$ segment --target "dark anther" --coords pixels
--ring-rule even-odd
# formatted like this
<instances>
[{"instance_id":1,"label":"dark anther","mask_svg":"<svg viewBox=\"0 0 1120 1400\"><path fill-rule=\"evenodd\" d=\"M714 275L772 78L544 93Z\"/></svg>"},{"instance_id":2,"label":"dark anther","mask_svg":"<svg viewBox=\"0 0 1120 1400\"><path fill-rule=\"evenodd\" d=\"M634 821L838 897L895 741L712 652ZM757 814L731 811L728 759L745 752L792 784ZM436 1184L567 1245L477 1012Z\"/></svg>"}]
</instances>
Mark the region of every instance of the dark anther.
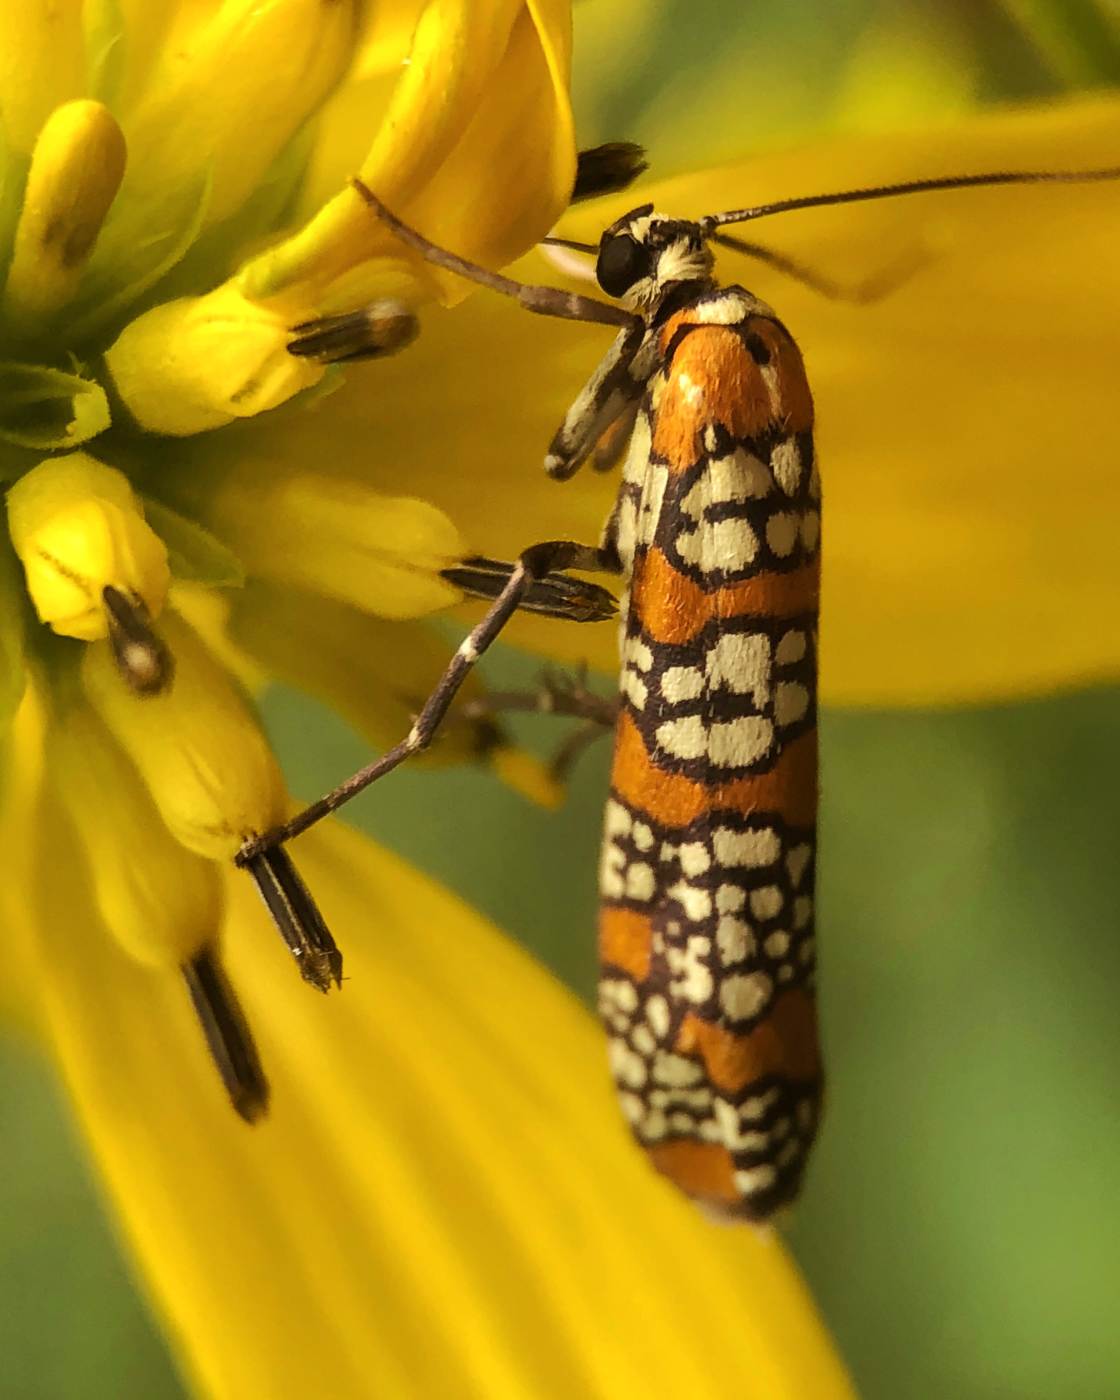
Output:
<instances>
[{"instance_id":1,"label":"dark anther","mask_svg":"<svg viewBox=\"0 0 1120 1400\"><path fill-rule=\"evenodd\" d=\"M169 687L174 676L174 662L168 648L152 629L147 609L141 600L108 585L102 589L102 600L106 615L110 643L118 671L130 688L139 696L155 696Z\"/></svg>"},{"instance_id":2,"label":"dark anther","mask_svg":"<svg viewBox=\"0 0 1120 1400\"><path fill-rule=\"evenodd\" d=\"M269 1100L269 1089L250 1030L235 992L225 975L214 951L208 948L183 965L183 974L209 1049L234 1109L247 1122L251 1124L266 1114Z\"/></svg>"},{"instance_id":3,"label":"dark anther","mask_svg":"<svg viewBox=\"0 0 1120 1400\"><path fill-rule=\"evenodd\" d=\"M625 189L648 168L644 147L630 142L612 142L579 152L575 182L571 199L573 203L584 199Z\"/></svg>"},{"instance_id":4,"label":"dark anther","mask_svg":"<svg viewBox=\"0 0 1120 1400\"><path fill-rule=\"evenodd\" d=\"M618 601L609 590L597 584L557 572L531 582L519 604L519 609L577 622L603 621L615 617L618 611ZM513 565L474 555L460 564L441 571L441 576L470 596L495 600L509 581Z\"/></svg>"},{"instance_id":5,"label":"dark anther","mask_svg":"<svg viewBox=\"0 0 1120 1400\"><path fill-rule=\"evenodd\" d=\"M237 863L244 866L252 877L282 937L296 960L303 979L321 991L328 992L332 984L341 987L342 956L313 899L283 846L254 850L244 860L239 857Z\"/></svg>"},{"instance_id":6,"label":"dark anther","mask_svg":"<svg viewBox=\"0 0 1120 1400\"><path fill-rule=\"evenodd\" d=\"M351 312L328 316L294 325L287 349L293 356L316 359L325 364L383 357L402 349L415 339L419 329L418 319L402 302L386 298Z\"/></svg>"}]
</instances>

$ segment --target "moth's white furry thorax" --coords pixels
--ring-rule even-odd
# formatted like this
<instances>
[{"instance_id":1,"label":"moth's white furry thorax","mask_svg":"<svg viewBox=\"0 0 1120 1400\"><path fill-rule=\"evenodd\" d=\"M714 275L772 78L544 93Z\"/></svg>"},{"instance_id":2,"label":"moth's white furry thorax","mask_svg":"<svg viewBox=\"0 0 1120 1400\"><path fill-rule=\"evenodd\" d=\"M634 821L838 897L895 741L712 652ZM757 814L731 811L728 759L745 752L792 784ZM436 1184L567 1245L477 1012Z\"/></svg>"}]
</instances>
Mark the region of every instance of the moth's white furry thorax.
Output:
<instances>
[{"instance_id":1,"label":"moth's white furry thorax","mask_svg":"<svg viewBox=\"0 0 1120 1400\"><path fill-rule=\"evenodd\" d=\"M641 314L655 308L669 284L685 282L702 282L711 278L715 259L705 242L698 243L694 235L683 233L658 251L656 265L652 274L636 282L621 300L628 309ZM660 224L672 222L667 216L652 213L633 220L625 231L637 242L649 244L652 231Z\"/></svg>"}]
</instances>

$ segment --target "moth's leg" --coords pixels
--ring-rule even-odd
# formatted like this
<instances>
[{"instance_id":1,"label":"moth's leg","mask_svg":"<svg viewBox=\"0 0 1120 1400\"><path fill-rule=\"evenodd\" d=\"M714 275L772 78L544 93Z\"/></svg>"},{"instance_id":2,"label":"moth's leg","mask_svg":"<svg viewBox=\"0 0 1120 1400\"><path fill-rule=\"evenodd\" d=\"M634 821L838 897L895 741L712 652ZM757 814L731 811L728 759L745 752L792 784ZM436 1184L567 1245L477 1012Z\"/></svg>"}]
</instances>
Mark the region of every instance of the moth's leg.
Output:
<instances>
[{"instance_id":1,"label":"moth's leg","mask_svg":"<svg viewBox=\"0 0 1120 1400\"><path fill-rule=\"evenodd\" d=\"M618 716L619 703L616 695L605 697L591 690L586 683L586 667L581 667L574 675L549 669L544 670L533 688L504 691L490 691L462 706L462 712L465 718L487 718L504 713L538 714L580 719L603 731L613 728Z\"/></svg>"},{"instance_id":2,"label":"moth's leg","mask_svg":"<svg viewBox=\"0 0 1120 1400\"><path fill-rule=\"evenodd\" d=\"M236 858L236 864L256 869L270 852L321 820L376 780L386 775L411 755L427 748L467 674L499 635L534 584L563 569L615 571L619 566L612 551L568 541L551 541L532 546L523 552L489 610L459 647L405 739L285 823L244 843Z\"/></svg>"},{"instance_id":3,"label":"moth's leg","mask_svg":"<svg viewBox=\"0 0 1120 1400\"><path fill-rule=\"evenodd\" d=\"M558 746L549 766L552 777L559 783L566 783L576 762L587 747L613 730L618 717L619 701L617 695L603 696L589 689L586 683L586 668L582 667L575 675L545 670L532 690L492 691L464 706L462 711L467 718L484 719L507 713L528 713L578 719L582 721Z\"/></svg>"},{"instance_id":4,"label":"moth's leg","mask_svg":"<svg viewBox=\"0 0 1120 1400\"><path fill-rule=\"evenodd\" d=\"M613 465L613 457L604 464L599 459L598 449L602 443L613 441L621 452L621 434L629 435L647 384L660 362L660 336L640 324L621 331L574 400L552 441L545 459L545 471L555 479L569 479L588 458L596 458L596 466Z\"/></svg>"}]
</instances>

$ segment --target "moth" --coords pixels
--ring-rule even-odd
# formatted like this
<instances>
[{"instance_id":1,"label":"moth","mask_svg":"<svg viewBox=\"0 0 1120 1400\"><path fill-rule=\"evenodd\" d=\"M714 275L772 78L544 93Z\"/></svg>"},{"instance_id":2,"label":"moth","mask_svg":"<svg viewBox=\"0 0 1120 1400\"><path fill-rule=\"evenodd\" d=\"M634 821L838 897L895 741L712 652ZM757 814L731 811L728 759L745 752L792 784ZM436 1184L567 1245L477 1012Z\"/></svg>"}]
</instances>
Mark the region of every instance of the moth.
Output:
<instances>
[{"instance_id":1,"label":"moth","mask_svg":"<svg viewBox=\"0 0 1120 1400\"><path fill-rule=\"evenodd\" d=\"M401 241L432 261L544 314L615 325L616 338L577 396L546 454L545 471L564 480L618 439L629 437L616 502L597 544L556 540L530 546L513 565L470 559L447 576L493 605L462 644L406 739L285 825L246 845L243 862L288 840L430 742L463 679L519 606L581 621L612 615L613 595L564 571L599 571L620 577L620 683L600 869L599 1000L619 1102L632 1132L656 1168L718 1216L764 1221L797 1195L821 1115L822 1081L815 997L814 888L817 792L817 627L820 569L821 487L814 445L813 401L798 346L776 313L747 289L716 280L712 243L730 244L814 282L811 273L719 230L784 211L975 186L1118 178L1120 168L1081 172L1006 172L946 177L790 199L688 220L636 206L604 231L597 246L546 239L594 255L598 285L619 304L510 280L438 247L400 221L359 181L354 188Z\"/></svg>"}]
</instances>

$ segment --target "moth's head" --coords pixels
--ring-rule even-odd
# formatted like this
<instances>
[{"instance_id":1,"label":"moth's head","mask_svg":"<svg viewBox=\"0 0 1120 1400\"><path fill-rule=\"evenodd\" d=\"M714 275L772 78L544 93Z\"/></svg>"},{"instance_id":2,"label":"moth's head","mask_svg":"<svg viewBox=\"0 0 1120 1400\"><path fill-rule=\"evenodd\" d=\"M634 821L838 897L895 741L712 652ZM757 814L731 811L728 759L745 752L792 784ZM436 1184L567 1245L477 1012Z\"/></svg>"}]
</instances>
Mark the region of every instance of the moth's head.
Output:
<instances>
[{"instance_id":1,"label":"moth's head","mask_svg":"<svg viewBox=\"0 0 1120 1400\"><path fill-rule=\"evenodd\" d=\"M605 230L601 237L596 268L597 281L604 292L621 300L628 309L645 313L656 309L670 287L686 283L703 284L711 279L713 258L699 224L654 213L652 205L646 204L629 212Z\"/></svg>"}]
</instances>

